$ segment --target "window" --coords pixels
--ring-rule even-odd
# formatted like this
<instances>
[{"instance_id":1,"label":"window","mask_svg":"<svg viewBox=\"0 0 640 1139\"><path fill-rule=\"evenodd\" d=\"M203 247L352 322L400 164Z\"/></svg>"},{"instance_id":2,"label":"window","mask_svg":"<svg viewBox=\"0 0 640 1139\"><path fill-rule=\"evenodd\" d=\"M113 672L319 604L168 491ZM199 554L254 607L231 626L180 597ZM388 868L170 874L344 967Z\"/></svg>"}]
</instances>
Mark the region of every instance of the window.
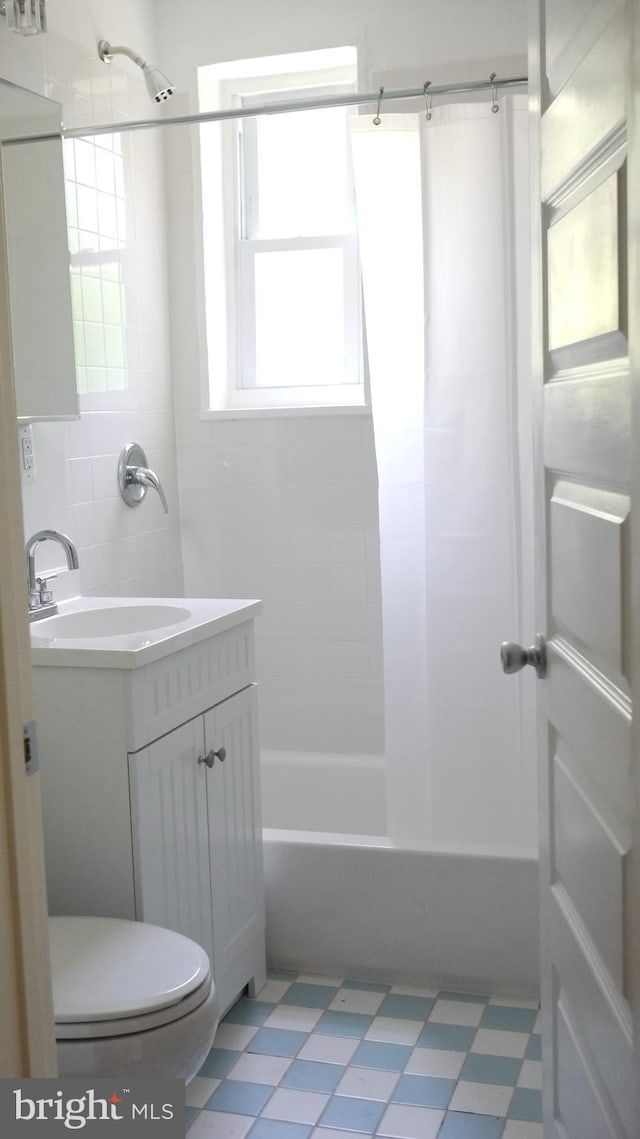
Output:
<instances>
[{"instance_id":1,"label":"window","mask_svg":"<svg viewBox=\"0 0 640 1139\"><path fill-rule=\"evenodd\" d=\"M363 405L361 292L348 127L350 108L335 107L245 118L222 124L205 124L201 129L205 293L209 372L209 406L215 409ZM200 69L201 109L255 106L266 103L295 102L356 91L355 50L343 48L333 53L315 53Z\"/></svg>"}]
</instances>

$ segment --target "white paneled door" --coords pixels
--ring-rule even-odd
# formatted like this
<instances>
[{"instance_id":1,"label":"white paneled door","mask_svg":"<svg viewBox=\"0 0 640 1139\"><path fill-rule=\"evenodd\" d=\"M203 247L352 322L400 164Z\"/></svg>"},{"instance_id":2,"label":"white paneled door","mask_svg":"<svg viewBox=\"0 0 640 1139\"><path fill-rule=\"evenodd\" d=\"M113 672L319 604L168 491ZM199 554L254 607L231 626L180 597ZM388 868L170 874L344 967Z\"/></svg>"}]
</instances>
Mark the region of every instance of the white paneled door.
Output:
<instances>
[{"instance_id":1,"label":"white paneled door","mask_svg":"<svg viewBox=\"0 0 640 1139\"><path fill-rule=\"evenodd\" d=\"M547 638L548 672L539 686L542 808L541 841L545 1110L546 1139L635 1139L640 1133L635 1098L631 981L633 960L631 847L634 816L631 716L632 694L632 580L638 581L630 546L631 413L629 345L636 316L629 317L628 283L631 246L627 214L627 86L632 0L535 0L530 74L538 145L534 151L534 296L540 298L534 332L539 401L540 522L539 619Z\"/></svg>"}]
</instances>

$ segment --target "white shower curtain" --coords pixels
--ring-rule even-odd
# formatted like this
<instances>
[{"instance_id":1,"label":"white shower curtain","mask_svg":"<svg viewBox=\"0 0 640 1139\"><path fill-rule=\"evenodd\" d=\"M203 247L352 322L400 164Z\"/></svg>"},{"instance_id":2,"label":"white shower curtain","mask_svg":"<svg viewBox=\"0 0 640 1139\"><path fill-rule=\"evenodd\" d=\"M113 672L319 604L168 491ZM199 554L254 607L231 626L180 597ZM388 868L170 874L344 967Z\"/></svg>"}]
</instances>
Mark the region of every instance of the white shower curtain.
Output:
<instances>
[{"instance_id":1,"label":"white shower curtain","mask_svg":"<svg viewBox=\"0 0 640 1139\"><path fill-rule=\"evenodd\" d=\"M499 642L532 634L530 560L531 516L531 444L528 402L528 161L526 99L508 95L494 114L489 103L454 104L434 110L433 116L386 114L377 127L367 115L351 122L370 377L378 470L382 582L388 834L402 841L441 841L523 846L535 843L533 685L525 679L503 677L499 665Z\"/></svg>"}]
</instances>

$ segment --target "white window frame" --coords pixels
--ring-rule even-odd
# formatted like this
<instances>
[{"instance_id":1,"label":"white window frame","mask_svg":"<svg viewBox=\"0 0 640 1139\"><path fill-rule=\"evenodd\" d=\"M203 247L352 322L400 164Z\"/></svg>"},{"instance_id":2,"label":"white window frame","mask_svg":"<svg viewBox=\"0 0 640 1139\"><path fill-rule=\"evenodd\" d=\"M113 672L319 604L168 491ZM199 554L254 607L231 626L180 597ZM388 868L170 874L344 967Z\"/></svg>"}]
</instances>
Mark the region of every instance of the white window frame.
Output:
<instances>
[{"instance_id":1,"label":"white window frame","mask_svg":"<svg viewBox=\"0 0 640 1139\"><path fill-rule=\"evenodd\" d=\"M221 200L223 215L226 291L226 353L217 349L218 367L225 359L226 385L214 374L209 374L209 408L213 413L237 410L315 408L367 410L367 389L364 381L362 305L357 235L353 232L321 236L262 239L250 236L257 207L257 166L249 164L249 182L244 182L245 194L241 193L241 180L247 172L240 167L256 135L253 118L224 123L220 132L221 164ZM256 385L256 367L254 267L256 255L267 249L271 251L314 248L339 248L343 251L345 314L345 368L356 378L338 384L268 387ZM356 91L352 68L334 67L301 72L223 79L219 84L219 103L221 110L270 102L286 102ZM214 334L209 314L207 319L209 347ZM207 201L203 199L203 214L206 222ZM210 355L210 373L217 369ZM218 314L215 326L222 327ZM355 195L351 190L355 215ZM205 281L207 253L205 247Z\"/></svg>"}]
</instances>

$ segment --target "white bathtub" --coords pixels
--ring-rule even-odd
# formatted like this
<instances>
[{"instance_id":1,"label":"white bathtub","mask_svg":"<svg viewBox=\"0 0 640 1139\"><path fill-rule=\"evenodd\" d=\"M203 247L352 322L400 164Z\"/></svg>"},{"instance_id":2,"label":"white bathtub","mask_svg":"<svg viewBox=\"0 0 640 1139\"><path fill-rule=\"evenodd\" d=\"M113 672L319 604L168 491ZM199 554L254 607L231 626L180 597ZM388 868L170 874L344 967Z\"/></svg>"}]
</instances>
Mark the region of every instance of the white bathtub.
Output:
<instances>
[{"instance_id":1,"label":"white bathtub","mask_svg":"<svg viewBox=\"0 0 640 1139\"><path fill-rule=\"evenodd\" d=\"M271 967L416 985L473 990L501 994L536 995L538 988L538 867L536 851L526 848L461 847L440 843L401 847L379 833L365 833L372 821L380 822L384 801L384 774L380 757L331 757L269 752L263 758L264 847L267 900L267 952Z\"/></svg>"}]
</instances>

